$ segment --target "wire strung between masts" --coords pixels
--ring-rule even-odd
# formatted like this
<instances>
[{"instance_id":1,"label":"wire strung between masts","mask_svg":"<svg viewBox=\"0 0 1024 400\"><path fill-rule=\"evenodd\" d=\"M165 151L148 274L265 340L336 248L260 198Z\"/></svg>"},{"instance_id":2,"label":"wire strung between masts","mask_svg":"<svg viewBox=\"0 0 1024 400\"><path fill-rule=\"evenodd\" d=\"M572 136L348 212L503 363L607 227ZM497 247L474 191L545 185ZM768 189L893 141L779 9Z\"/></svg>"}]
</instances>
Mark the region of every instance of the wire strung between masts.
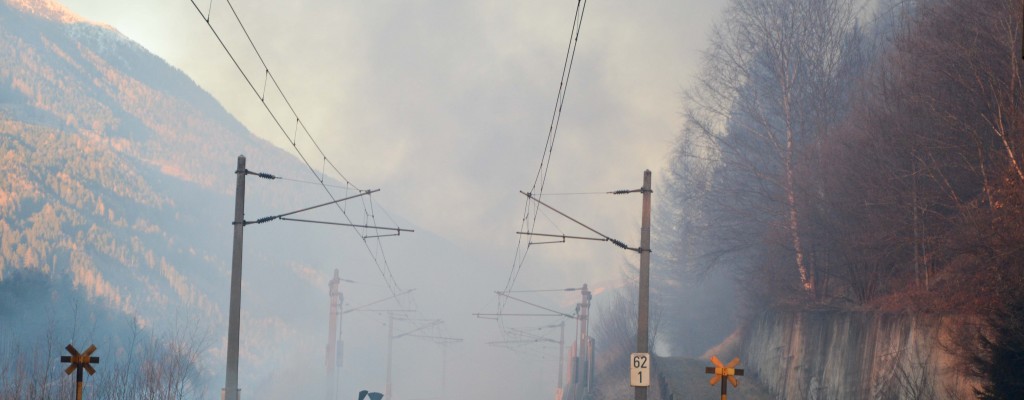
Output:
<instances>
[{"instance_id":1,"label":"wire strung between masts","mask_svg":"<svg viewBox=\"0 0 1024 400\"><path fill-rule=\"evenodd\" d=\"M262 89L258 88L254 82L254 77L248 75L236 56L231 50L211 21L211 16L213 9L213 0L210 1L205 13L196 0L190 0L249 86L259 99L279 130L285 137L320 185L332 200L339 200L329 188L335 186L325 182L328 168L345 182L347 193L349 188L359 191L363 191L350 181L325 154L317 141L310 133L264 60L253 40L230 0L224 0L230 10L234 20L244 35L263 70L264 80ZM392 273L379 238L392 235L382 234L367 235L359 231L358 224L354 223L341 203L336 201L335 205L355 232L359 236L390 291L394 294L401 290ZM308 139L319 156L322 164L319 173L308 157L299 146L300 135ZM267 91L268 85L277 94L287 107L287 111L279 116L267 102ZM377 225L372 207L367 207L366 202L372 203L372 199L363 199L364 212L373 225ZM294 127L290 135L283 124L294 119ZM371 238L377 238L377 252L373 249L367 240Z\"/></svg>"},{"instance_id":2,"label":"wire strung between masts","mask_svg":"<svg viewBox=\"0 0 1024 400\"><path fill-rule=\"evenodd\" d=\"M570 35L558 90L545 145L543 149L540 163L530 192L535 193L537 197L541 197L545 186L560 122L565 97L567 90L586 6L586 0L577 0L572 29ZM517 242L516 251L504 291L508 291L513 288L524 263L530 247L529 239L524 239L521 235ZM523 217L521 222L520 231L532 231L536 223L538 206L527 199L524 205ZM499 299L498 310L504 309L505 301Z\"/></svg>"}]
</instances>

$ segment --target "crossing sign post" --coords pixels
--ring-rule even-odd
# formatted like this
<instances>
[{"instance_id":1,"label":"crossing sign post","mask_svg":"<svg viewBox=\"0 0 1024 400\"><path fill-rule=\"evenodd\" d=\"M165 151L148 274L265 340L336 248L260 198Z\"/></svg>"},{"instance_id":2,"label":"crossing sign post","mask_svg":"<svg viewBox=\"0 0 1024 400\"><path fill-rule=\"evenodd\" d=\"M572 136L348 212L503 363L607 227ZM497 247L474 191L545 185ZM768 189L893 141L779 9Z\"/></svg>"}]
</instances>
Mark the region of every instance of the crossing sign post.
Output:
<instances>
[{"instance_id":1,"label":"crossing sign post","mask_svg":"<svg viewBox=\"0 0 1024 400\"><path fill-rule=\"evenodd\" d=\"M735 368L740 362L738 357L731 360L729 364L723 365L716 356L712 356L711 361L715 367L706 367L704 372L716 375L709 380L712 386L720 382L721 384L721 400L727 400L727 388L726 381L730 382L734 387L738 387L738 380L734 377L744 375L744 370Z\"/></svg>"},{"instance_id":2,"label":"crossing sign post","mask_svg":"<svg viewBox=\"0 0 1024 400\"><path fill-rule=\"evenodd\" d=\"M633 387L646 387L650 386L650 353L632 353L630 356L630 385Z\"/></svg>"},{"instance_id":3,"label":"crossing sign post","mask_svg":"<svg viewBox=\"0 0 1024 400\"><path fill-rule=\"evenodd\" d=\"M95 345L91 345L86 351L80 354L74 346L70 344L65 348L72 356L61 356L61 362L70 363L64 372L68 375L77 370L76 387L76 400L82 400L83 384L83 369L91 375L95 374L95 370L90 363L99 363L100 359L91 355L96 349Z\"/></svg>"}]
</instances>

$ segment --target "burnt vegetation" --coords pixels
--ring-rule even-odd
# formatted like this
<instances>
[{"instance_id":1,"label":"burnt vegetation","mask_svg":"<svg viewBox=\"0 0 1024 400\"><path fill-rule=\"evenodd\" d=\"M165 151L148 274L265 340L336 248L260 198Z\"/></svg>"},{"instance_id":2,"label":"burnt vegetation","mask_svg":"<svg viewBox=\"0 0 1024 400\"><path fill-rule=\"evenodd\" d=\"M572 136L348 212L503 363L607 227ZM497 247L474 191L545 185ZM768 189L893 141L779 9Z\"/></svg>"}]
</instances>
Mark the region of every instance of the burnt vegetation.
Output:
<instances>
[{"instance_id":1,"label":"burnt vegetation","mask_svg":"<svg viewBox=\"0 0 1024 400\"><path fill-rule=\"evenodd\" d=\"M670 217L671 262L677 282L715 271L728 271L743 289L749 314L771 308L824 309L953 314L972 316L995 315L971 336L986 356L973 360L976 373L992 381L979 392L987 398L1017 398L997 383L1010 353L1019 367L1022 311L1019 306L1024 262L1024 104L1021 18L1024 5L1020 0L817 1L731 0L711 35L698 83L684 91L684 123L666 184L673 208Z\"/></svg>"},{"instance_id":2,"label":"burnt vegetation","mask_svg":"<svg viewBox=\"0 0 1024 400\"><path fill-rule=\"evenodd\" d=\"M858 17L860 1L832 0L823 2L743 0L732 2L712 36L699 83L685 93L685 122L675 154L668 186L675 210L670 218L678 233L672 235L672 258L680 275L727 268L747 283L759 305L785 304L929 311L961 311L999 302L1024 269L1019 261L1024 237L1019 227L1024 220L1024 112L1022 108L1021 1L970 2L959 0L883 1L871 18Z\"/></svg>"}]
</instances>

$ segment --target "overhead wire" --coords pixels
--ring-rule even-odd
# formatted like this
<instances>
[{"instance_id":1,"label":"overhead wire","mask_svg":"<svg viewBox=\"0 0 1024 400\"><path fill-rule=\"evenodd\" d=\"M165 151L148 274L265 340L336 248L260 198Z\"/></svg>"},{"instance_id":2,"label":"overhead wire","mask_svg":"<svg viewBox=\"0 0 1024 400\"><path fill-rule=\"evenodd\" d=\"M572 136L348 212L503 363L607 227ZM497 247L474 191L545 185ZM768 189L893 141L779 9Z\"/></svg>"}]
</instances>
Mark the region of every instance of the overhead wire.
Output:
<instances>
[{"instance_id":1,"label":"overhead wire","mask_svg":"<svg viewBox=\"0 0 1024 400\"><path fill-rule=\"evenodd\" d=\"M582 288L565 288L563 289L546 289L524 290L518 290L510 291L510 293L528 293L551 292L561 292L578 291Z\"/></svg>"},{"instance_id":2,"label":"overhead wire","mask_svg":"<svg viewBox=\"0 0 1024 400\"><path fill-rule=\"evenodd\" d=\"M555 193L544 193L545 196L567 196L590 195L603 195L610 194L610 192L605 191L601 192L577 192Z\"/></svg>"},{"instance_id":3,"label":"overhead wire","mask_svg":"<svg viewBox=\"0 0 1024 400\"><path fill-rule=\"evenodd\" d=\"M544 148L543 148L541 160L530 191L538 197L542 197L549 170L555 142L560 124L562 111L575 56L576 49L586 8L586 0L577 0L573 23L564 60L559 87ZM511 270L507 279L504 290L508 291L512 289L516 282L524 264L531 245L530 241L520 236L517 242L515 255L513 259ZM539 205L533 204L528 198L524 205L520 231L531 232L536 225L536 220L538 215ZM499 314L508 301L504 299L499 299ZM499 324L505 329L499 318Z\"/></svg>"},{"instance_id":4,"label":"overhead wire","mask_svg":"<svg viewBox=\"0 0 1024 400\"><path fill-rule=\"evenodd\" d=\"M326 155L320 145L309 131L268 66L230 0L224 0L245 37L263 68L264 81L262 90L257 88L252 79L242 66L239 60L226 43L211 21L214 0L210 0L206 14L195 0L190 0L213 34L253 92L258 97L279 130L290 143L300 158L327 194L333 200L339 200L329 188L338 186L326 182L327 167L345 182L346 193L351 189L363 191L348 179ZM395 294L401 290L391 270L379 238L377 238L377 246L380 251L379 255L371 248L366 235L361 234L347 212L347 206L335 203L335 207L339 210L353 230L361 239L376 267L391 293ZM274 88L287 107L295 121L294 133L289 135L280 118L267 102L266 91L268 83L272 83ZM321 158L321 166L319 174L308 157L299 147L298 141L301 129Z\"/></svg>"},{"instance_id":5,"label":"overhead wire","mask_svg":"<svg viewBox=\"0 0 1024 400\"><path fill-rule=\"evenodd\" d=\"M336 185L319 182L309 181L299 179L287 178L289 177L276 176L276 179L281 180L297 183L307 184L310 185L325 186L330 188L351 190L354 187L348 186Z\"/></svg>"},{"instance_id":6,"label":"overhead wire","mask_svg":"<svg viewBox=\"0 0 1024 400\"><path fill-rule=\"evenodd\" d=\"M537 177L535 177L534 187L536 187L538 177L540 178L540 188L539 193L543 192L550 166L551 157L553 153L554 143L557 135L569 81L571 73L579 36L586 7L586 0L578 1L577 8L578 9L577 16L574 22L574 36L570 36L570 44L571 54L567 49L567 61L563 69L563 80L560 86L560 92L552 118L553 122L549 129L549 136L548 145L546 145L547 158L546 163L542 158L542 168L539 168ZM543 176L539 175L543 169Z\"/></svg>"}]
</instances>

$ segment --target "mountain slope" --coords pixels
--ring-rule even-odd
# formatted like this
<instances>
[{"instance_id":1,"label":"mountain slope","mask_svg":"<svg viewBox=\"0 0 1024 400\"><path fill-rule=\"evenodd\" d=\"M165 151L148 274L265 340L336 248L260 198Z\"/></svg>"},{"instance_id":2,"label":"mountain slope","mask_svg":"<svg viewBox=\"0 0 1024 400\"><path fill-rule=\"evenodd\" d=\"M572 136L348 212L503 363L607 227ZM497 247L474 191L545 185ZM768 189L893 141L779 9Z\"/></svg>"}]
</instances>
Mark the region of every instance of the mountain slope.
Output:
<instances>
[{"instance_id":1,"label":"mountain slope","mask_svg":"<svg viewBox=\"0 0 1024 400\"><path fill-rule=\"evenodd\" d=\"M310 171L295 158L252 135L191 79L111 28L81 20L49 1L0 2L0 226L0 295L18 293L0 309L0 340L28 340L46 329L49 320L41 313L17 312L34 304L46 304L57 320L76 318L64 306L86 298L85 308L116 310L153 329L175 325L182 316L198 319L214 338L206 355L215 373L221 373L231 248L231 228L236 156L246 154L250 169L295 178L306 178ZM320 308L326 309L326 279L332 268L350 268L346 276L370 282L377 273L360 240L338 240L337 229L331 233L282 223L269 229L261 225L247 228L243 323L243 363L252 367L243 373L243 388L265 375L292 348L287 345L259 353L250 349L321 339L322 332L302 328L322 325ZM246 201L247 219L288 211L326 201L324 191L315 185L250 181ZM37 282L42 275L50 290L22 291L10 286L15 282ZM329 261L347 253L345 265ZM210 387L220 387L214 374Z\"/></svg>"},{"instance_id":2,"label":"mountain slope","mask_svg":"<svg viewBox=\"0 0 1024 400\"><path fill-rule=\"evenodd\" d=\"M269 181L250 176L246 181L246 219L250 221L331 201L319 184L300 183L317 179L298 158L252 135L189 77L109 27L85 21L47 0L0 0L0 355L0 398L6 398L4 371L18 368L8 349L31 349L29 360L42 360L53 379L66 378L51 358L70 342L81 348L96 343L108 374L124 358L139 326L154 336L182 337L201 344L202 398L217 398L224 381L236 159L244 153L248 169L291 179ZM327 283L336 268L347 281L341 285L347 307L363 305L391 295L387 282L394 276L399 290L417 288L399 307L418 309L393 327L396 332L415 330L417 321L443 319L447 323L421 332L438 337L493 335L493 326L471 317L492 294L483 285L489 273L478 251L466 250L409 223L416 233L395 238L362 238L374 233L316 224L277 221L245 227L239 382L247 399L321 397L324 392L324 358L329 300ZM341 393L384 387L388 317L377 311L345 314ZM412 338L395 342L395 391L428 395L442 391L435 366L444 366L444 353L428 339ZM364 197L343 204L345 216L332 206L298 215L302 218L394 226L376 202ZM472 390L492 394L496 383L523 386L535 377L494 372L480 375ZM476 342L475 347L452 351L468 365L492 365L501 352ZM328 178L335 199L355 193ZM513 372L514 364L499 366ZM396 304L378 303L382 309Z\"/></svg>"}]
</instances>

